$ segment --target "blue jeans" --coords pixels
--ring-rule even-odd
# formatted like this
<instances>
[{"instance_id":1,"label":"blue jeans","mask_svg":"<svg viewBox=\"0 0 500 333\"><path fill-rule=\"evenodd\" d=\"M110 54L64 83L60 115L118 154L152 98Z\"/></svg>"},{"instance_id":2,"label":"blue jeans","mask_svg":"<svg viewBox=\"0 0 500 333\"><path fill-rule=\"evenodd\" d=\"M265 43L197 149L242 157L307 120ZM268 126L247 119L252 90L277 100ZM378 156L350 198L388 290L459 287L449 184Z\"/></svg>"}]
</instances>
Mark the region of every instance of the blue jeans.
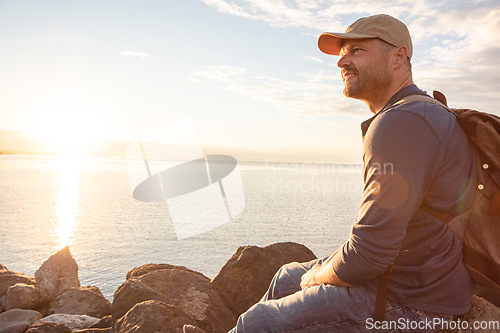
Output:
<instances>
[{"instance_id":1,"label":"blue jeans","mask_svg":"<svg viewBox=\"0 0 500 333\"><path fill-rule=\"evenodd\" d=\"M297 332L309 333L342 332L434 332L440 328L435 322L452 320L452 316L421 312L388 301L386 305L386 323L375 323L372 319L376 297L376 291L363 286L355 287L343 287L331 285L321 285L304 289L300 288L301 276L317 263L328 259L324 258L304 263L293 263L285 265L277 272L272 281L268 290L262 299L239 317L237 324L229 333Z\"/></svg>"}]
</instances>

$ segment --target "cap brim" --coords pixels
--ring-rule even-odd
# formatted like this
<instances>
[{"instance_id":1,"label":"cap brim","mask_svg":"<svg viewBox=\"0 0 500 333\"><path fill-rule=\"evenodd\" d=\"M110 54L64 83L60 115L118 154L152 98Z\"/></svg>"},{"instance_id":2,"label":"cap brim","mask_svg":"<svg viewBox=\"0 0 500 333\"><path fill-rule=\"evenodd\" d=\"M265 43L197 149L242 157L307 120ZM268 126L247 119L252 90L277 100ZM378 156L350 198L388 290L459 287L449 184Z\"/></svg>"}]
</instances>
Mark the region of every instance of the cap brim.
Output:
<instances>
[{"instance_id":1,"label":"cap brim","mask_svg":"<svg viewBox=\"0 0 500 333\"><path fill-rule=\"evenodd\" d=\"M342 40L347 39L357 39L378 38L375 36L361 34L349 33L336 33L326 32L322 33L318 39L318 46L321 51L327 54L332 55L339 55L341 47Z\"/></svg>"}]
</instances>

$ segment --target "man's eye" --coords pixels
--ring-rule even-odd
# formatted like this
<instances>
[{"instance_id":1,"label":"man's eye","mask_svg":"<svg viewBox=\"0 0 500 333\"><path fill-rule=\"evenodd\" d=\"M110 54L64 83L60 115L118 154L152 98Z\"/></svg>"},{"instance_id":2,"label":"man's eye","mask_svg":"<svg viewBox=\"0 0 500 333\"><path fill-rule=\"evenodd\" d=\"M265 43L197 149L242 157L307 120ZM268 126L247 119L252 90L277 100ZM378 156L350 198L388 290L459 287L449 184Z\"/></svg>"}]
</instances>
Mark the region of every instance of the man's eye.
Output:
<instances>
[{"instance_id":1,"label":"man's eye","mask_svg":"<svg viewBox=\"0 0 500 333\"><path fill-rule=\"evenodd\" d=\"M351 51L354 53L358 53L356 52L361 51L361 49L359 48L355 48Z\"/></svg>"}]
</instances>

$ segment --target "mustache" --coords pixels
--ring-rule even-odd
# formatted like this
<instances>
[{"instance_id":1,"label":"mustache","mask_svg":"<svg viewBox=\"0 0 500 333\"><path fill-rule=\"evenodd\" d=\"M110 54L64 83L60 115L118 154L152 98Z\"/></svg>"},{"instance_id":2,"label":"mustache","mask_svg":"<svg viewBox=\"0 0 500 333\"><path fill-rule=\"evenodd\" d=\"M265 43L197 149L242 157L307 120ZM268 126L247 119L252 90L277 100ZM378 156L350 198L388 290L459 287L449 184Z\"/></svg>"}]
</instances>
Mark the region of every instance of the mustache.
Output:
<instances>
[{"instance_id":1,"label":"mustache","mask_svg":"<svg viewBox=\"0 0 500 333\"><path fill-rule=\"evenodd\" d=\"M347 66L342 68L341 73L342 77L345 77L347 75L357 75L358 73L357 68L356 70L355 66Z\"/></svg>"}]
</instances>

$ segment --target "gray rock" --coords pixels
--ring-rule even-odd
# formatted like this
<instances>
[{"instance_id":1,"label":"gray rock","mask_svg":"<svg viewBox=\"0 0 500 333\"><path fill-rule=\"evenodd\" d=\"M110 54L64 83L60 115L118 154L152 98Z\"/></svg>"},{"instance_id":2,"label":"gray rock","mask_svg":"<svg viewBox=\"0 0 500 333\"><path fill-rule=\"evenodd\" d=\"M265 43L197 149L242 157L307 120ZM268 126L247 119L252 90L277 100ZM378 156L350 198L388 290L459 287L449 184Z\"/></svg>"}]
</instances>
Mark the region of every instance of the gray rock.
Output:
<instances>
[{"instance_id":1,"label":"gray rock","mask_svg":"<svg viewBox=\"0 0 500 333\"><path fill-rule=\"evenodd\" d=\"M274 275L282 265L292 262L306 262L317 258L313 252L303 245L290 242L273 244L263 248L255 246L249 246L239 247L235 253L222 268L212 281L212 283L223 299L226 305L237 317L260 300L268 288L271 281Z\"/></svg>"},{"instance_id":2,"label":"gray rock","mask_svg":"<svg viewBox=\"0 0 500 333\"><path fill-rule=\"evenodd\" d=\"M78 267L70 252L69 247L65 247L53 255L46 261L42 265L35 273L36 284L52 298L57 296L66 290L80 287L80 284L78 276Z\"/></svg>"},{"instance_id":3,"label":"gray rock","mask_svg":"<svg viewBox=\"0 0 500 333\"><path fill-rule=\"evenodd\" d=\"M84 286L86 287L72 288L66 291L65 291L54 299L50 304L49 313L60 313L84 315L100 318L111 314L111 302L104 297L98 287L92 286Z\"/></svg>"},{"instance_id":4,"label":"gray rock","mask_svg":"<svg viewBox=\"0 0 500 333\"><path fill-rule=\"evenodd\" d=\"M180 307L169 304L159 301L146 301L137 304L120 319L116 321L113 327L115 333L140 333L163 332L182 333L182 328L184 324L192 320L192 319L188 317Z\"/></svg>"},{"instance_id":5,"label":"gray rock","mask_svg":"<svg viewBox=\"0 0 500 333\"><path fill-rule=\"evenodd\" d=\"M33 310L17 309L13 309L7 311L0 314L0 333L22 333L26 331L30 326L43 316L38 312Z\"/></svg>"},{"instance_id":6,"label":"gray rock","mask_svg":"<svg viewBox=\"0 0 500 333\"><path fill-rule=\"evenodd\" d=\"M49 298L38 286L21 283L17 283L9 288L5 296L2 306L5 310L16 309L27 309L38 310L49 302Z\"/></svg>"},{"instance_id":7,"label":"gray rock","mask_svg":"<svg viewBox=\"0 0 500 333\"><path fill-rule=\"evenodd\" d=\"M99 322L99 318L97 318L85 315L61 314L53 314L39 320L37 323L50 322L58 323L68 327L68 328L72 330L81 329L86 329Z\"/></svg>"},{"instance_id":8,"label":"gray rock","mask_svg":"<svg viewBox=\"0 0 500 333\"><path fill-rule=\"evenodd\" d=\"M71 333L71 330L66 326L62 324L53 322L41 322L43 323L39 323L35 324L28 329L25 333Z\"/></svg>"},{"instance_id":9,"label":"gray rock","mask_svg":"<svg viewBox=\"0 0 500 333\"><path fill-rule=\"evenodd\" d=\"M194 324L208 332L226 332L234 326L236 319L232 313L225 306L220 296L213 287L208 278L199 273L184 269L163 269L150 272L136 278L130 278L115 291L112 307L113 319L117 320L126 314L135 304L150 300L155 300L179 307Z\"/></svg>"}]
</instances>

